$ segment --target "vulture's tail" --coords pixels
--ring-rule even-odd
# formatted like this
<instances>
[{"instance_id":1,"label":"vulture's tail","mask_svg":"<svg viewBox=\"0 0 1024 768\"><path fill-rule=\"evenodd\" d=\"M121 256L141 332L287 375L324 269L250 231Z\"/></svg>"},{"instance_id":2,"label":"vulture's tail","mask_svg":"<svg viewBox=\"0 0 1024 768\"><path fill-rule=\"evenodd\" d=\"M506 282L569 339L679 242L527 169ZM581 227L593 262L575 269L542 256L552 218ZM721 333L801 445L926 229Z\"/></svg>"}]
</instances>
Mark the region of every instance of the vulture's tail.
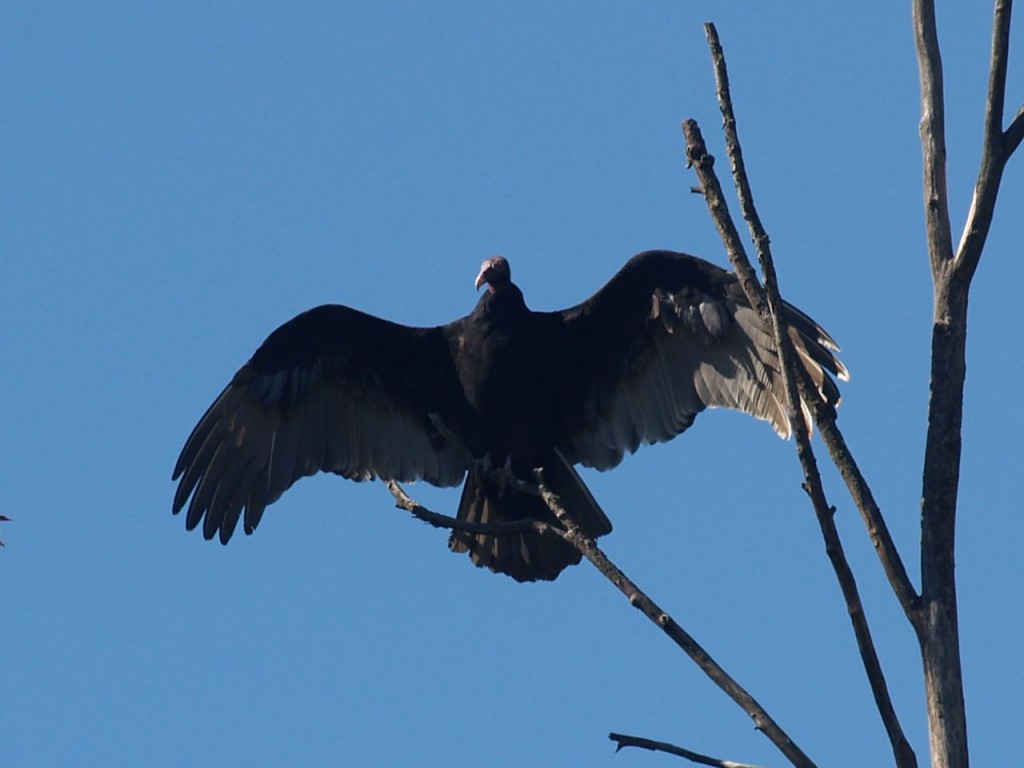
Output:
<instances>
[{"instance_id":1,"label":"vulture's tail","mask_svg":"<svg viewBox=\"0 0 1024 768\"><path fill-rule=\"evenodd\" d=\"M577 550L553 532L528 531L500 535L453 532L448 545L455 552L468 552L476 565L507 574L518 581L554 580L565 568L580 562L581 556ZM518 490L510 485L503 487L493 478L470 472L466 480L457 515L459 520L488 524L509 522L525 518L560 525L546 504L539 496ZM562 506L579 524L583 534L593 539L613 530L610 522L575 470L559 452L555 451L542 467L545 486L560 498Z\"/></svg>"}]
</instances>

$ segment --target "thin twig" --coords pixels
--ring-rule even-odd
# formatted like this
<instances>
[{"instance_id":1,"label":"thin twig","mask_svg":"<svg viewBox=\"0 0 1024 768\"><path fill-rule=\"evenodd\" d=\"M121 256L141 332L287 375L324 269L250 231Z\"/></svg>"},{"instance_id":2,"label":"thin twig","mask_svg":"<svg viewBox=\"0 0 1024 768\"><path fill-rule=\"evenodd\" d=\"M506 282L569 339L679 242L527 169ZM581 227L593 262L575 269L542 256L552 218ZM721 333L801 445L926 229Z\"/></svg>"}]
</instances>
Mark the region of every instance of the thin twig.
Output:
<instances>
[{"instance_id":1,"label":"thin twig","mask_svg":"<svg viewBox=\"0 0 1024 768\"><path fill-rule=\"evenodd\" d=\"M634 736L614 733L609 733L609 739L617 742L616 753L626 747L633 747L675 755L689 760L695 763L722 768L758 768L758 766L707 756L672 744Z\"/></svg>"},{"instance_id":2,"label":"thin twig","mask_svg":"<svg viewBox=\"0 0 1024 768\"><path fill-rule=\"evenodd\" d=\"M984 135L981 161L972 202L956 254L956 279L965 284L969 283L979 263L984 244L990 229L1002 174L1012 152L1009 131L1004 133L1002 126L1004 110L1012 0L997 0L995 6L989 84L986 105Z\"/></svg>"},{"instance_id":3,"label":"thin twig","mask_svg":"<svg viewBox=\"0 0 1024 768\"><path fill-rule=\"evenodd\" d=\"M883 517L860 470L835 424L834 411L814 396L810 400L825 442L868 529L869 534L892 586L905 610L909 612L917 606L918 596L911 582ZM720 185L714 172L714 158L708 154L696 121L687 121L682 125L687 142L687 157L702 181L707 205L721 235L731 262L739 275L749 301L766 318L769 314L764 293L748 260L737 230L731 219ZM728 80L717 36L713 45L713 58L721 57L721 67L716 63L716 72L721 71L722 92L729 105L723 121L727 132L731 131L735 138L735 123L728 92ZM738 140L734 140L736 151L730 150L730 155L739 159L735 164L741 171L741 200L751 199ZM758 224L754 236L755 242L769 243L754 210L753 215Z\"/></svg>"},{"instance_id":4,"label":"thin twig","mask_svg":"<svg viewBox=\"0 0 1024 768\"><path fill-rule=\"evenodd\" d=\"M394 480L385 480L384 482L394 499L396 507L411 513L416 518L437 528L444 528L448 530L460 530L466 534L496 536L519 534L525 530L536 530L542 535L553 527L542 520L531 520L527 518L505 522L475 522L459 519L431 511L415 500Z\"/></svg>"},{"instance_id":5,"label":"thin twig","mask_svg":"<svg viewBox=\"0 0 1024 768\"><path fill-rule=\"evenodd\" d=\"M397 506L409 512L418 519L436 528L458 531L476 535L510 535L532 530L542 533L548 532L553 527L545 522L526 518L499 523L480 523L458 519L429 510L411 498L395 480L386 480L385 484L394 497Z\"/></svg>"},{"instance_id":6,"label":"thin twig","mask_svg":"<svg viewBox=\"0 0 1024 768\"><path fill-rule=\"evenodd\" d=\"M716 663L699 643L618 568L593 541L582 535L574 524L567 530L555 528L550 529L576 548L610 581L624 594L633 606L664 631L666 635L696 663L707 676L751 717L756 727L796 766L811 768L815 765L748 692ZM569 517L556 498L541 486L542 496L557 518L563 521Z\"/></svg>"},{"instance_id":7,"label":"thin twig","mask_svg":"<svg viewBox=\"0 0 1024 768\"><path fill-rule=\"evenodd\" d=\"M815 493L811 498L826 540L826 549L840 582L862 653L862 658L873 659L873 663L865 662L873 689L885 691L884 680L875 674L876 668L880 672L869 633L862 633L863 611L855 586L851 590L852 574L842 555L837 536L833 536L834 526L827 503L821 495ZM695 121L686 121L684 125L687 141L687 156L692 158L694 167L698 169L706 194L718 185L709 164L703 159L707 152ZM730 253L743 251L740 243L727 243L726 248ZM805 466L805 483L808 488L814 487L808 471ZM800 419L793 419L797 435L804 428ZM881 709L883 720L887 719L891 704ZM884 693L880 701L888 702L888 694ZM802 450L797 449L802 461L806 461ZM880 688L873 683L877 679L882 680ZM704 173L711 176L705 180ZM749 301L755 303L752 296ZM812 474L817 474L816 468ZM719 225L720 232L723 227Z\"/></svg>"},{"instance_id":8,"label":"thin twig","mask_svg":"<svg viewBox=\"0 0 1024 768\"><path fill-rule=\"evenodd\" d=\"M920 597L910 579L898 550L870 488L837 425L834 409L814 401L812 405L818 430L834 464L840 473L865 526L890 585L911 623L916 621L920 611Z\"/></svg>"},{"instance_id":9,"label":"thin twig","mask_svg":"<svg viewBox=\"0 0 1024 768\"><path fill-rule=\"evenodd\" d=\"M1001 135L1004 114L1006 81L1009 55L1009 39L1012 9L1012 0L996 0L994 12L992 53L986 113L986 126L985 130L986 140L994 139Z\"/></svg>"},{"instance_id":10,"label":"thin twig","mask_svg":"<svg viewBox=\"0 0 1024 768\"><path fill-rule=\"evenodd\" d=\"M535 520L521 520L504 523L482 524L465 521L431 511L414 500L394 481L385 481L398 507L407 510L417 518L435 527L476 534L508 534L531 530L559 536L579 551L629 599L630 603L657 625L728 695L741 706L753 720L757 729L761 731L789 758L793 765L803 768L815 768L814 763L809 760L750 694L722 669L692 637L617 568L596 545L583 534L555 495L542 485L536 489L559 521L566 525L566 529Z\"/></svg>"},{"instance_id":11,"label":"thin twig","mask_svg":"<svg viewBox=\"0 0 1024 768\"><path fill-rule=\"evenodd\" d=\"M923 156L923 179L926 225L933 278L941 273L952 258L953 253L947 193L943 82L942 68L935 19L933 0L916 0L913 4L913 24L918 60L921 89L921 102L922 116L919 127Z\"/></svg>"},{"instance_id":12,"label":"thin twig","mask_svg":"<svg viewBox=\"0 0 1024 768\"><path fill-rule=\"evenodd\" d=\"M866 482L835 423L834 410L815 397L810 397L809 401L822 437L864 521L883 567L900 602L909 615L917 609L919 598L911 582L883 517ZM688 159L702 179L706 179L704 191L708 206L720 232L732 232L725 244L731 262L738 273L745 262L747 269L751 269L735 226L718 222L720 216L728 216L728 209L723 200L721 188L713 169L714 160L708 153L696 121L684 121L683 131L686 138ZM755 279L754 290L746 295L753 305L757 301L767 307L760 284Z\"/></svg>"},{"instance_id":13,"label":"thin twig","mask_svg":"<svg viewBox=\"0 0 1024 768\"><path fill-rule=\"evenodd\" d=\"M1011 155L1019 146L1024 138L1024 106L1022 106L1017 113L1005 132L1006 140L1005 145L1007 156Z\"/></svg>"},{"instance_id":14,"label":"thin twig","mask_svg":"<svg viewBox=\"0 0 1024 768\"><path fill-rule=\"evenodd\" d=\"M855 578L847 560L834 520L834 511L828 503L821 480L806 424L801 417L802 402L817 399L817 394L799 375L800 368L783 319L782 303L768 237L755 207L738 137L729 87L725 57L714 25L706 23L705 27L716 75L718 98L722 115L727 151L744 218L748 224L761 264L775 341L782 362L781 372L794 431L797 454L804 472L806 489L824 538L826 551L834 570L845 601L862 660L877 707L890 740L897 763L902 768L916 768L916 757L902 729L890 696L885 678L873 641Z\"/></svg>"},{"instance_id":15,"label":"thin twig","mask_svg":"<svg viewBox=\"0 0 1024 768\"><path fill-rule=\"evenodd\" d=\"M694 119L683 120L681 127L686 140L686 154L688 165L694 168L702 184L693 190L703 195L714 223L726 248L728 257L752 306L762 318L767 319L770 313L764 293L756 274L748 259L740 237L728 209L728 205L714 170L714 157L707 152L698 124Z\"/></svg>"}]
</instances>

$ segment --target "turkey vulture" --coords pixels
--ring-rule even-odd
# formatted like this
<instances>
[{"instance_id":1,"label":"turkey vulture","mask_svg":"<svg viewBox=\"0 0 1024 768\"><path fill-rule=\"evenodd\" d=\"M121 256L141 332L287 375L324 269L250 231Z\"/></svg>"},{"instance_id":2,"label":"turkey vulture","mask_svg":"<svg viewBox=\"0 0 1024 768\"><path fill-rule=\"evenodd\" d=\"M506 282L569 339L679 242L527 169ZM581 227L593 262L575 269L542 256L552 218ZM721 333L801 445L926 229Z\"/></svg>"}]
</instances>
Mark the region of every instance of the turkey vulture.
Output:
<instances>
[{"instance_id":1,"label":"turkey vulture","mask_svg":"<svg viewBox=\"0 0 1024 768\"><path fill-rule=\"evenodd\" d=\"M527 518L554 521L544 502L480 468L486 465L529 480L535 467L590 538L611 532L611 524L574 469L576 463L606 471L644 443L666 441L686 430L705 407L731 407L769 422L785 438L791 430L772 331L748 303L735 275L691 255L653 250L635 256L598 292L576 307L554 312L531 312L511 277L508 261L501 256L485 260L475 286L489 286L470 315L440 327L416 328L396 324L341 305L324 305L302 313L272 332L201 418L184 445L171 479L180 480L172 505L175 514L187 507L186 528L202 525L204 537L227 543L241 518L247 535L257 527L265 509L301 477L326 470L357 481L374 479L423 480L440 487L464 484L457 518L485 523ZM531 531L497 536L454 533L449 544L455 552L468 552L473 562L522 581L551 580L581 555L558 536ZM832 376L848 379L834 340L808 316L786 303L786 319L800 360L827 403L838 404L839 394Z\"/></svg>"}]
</instances>

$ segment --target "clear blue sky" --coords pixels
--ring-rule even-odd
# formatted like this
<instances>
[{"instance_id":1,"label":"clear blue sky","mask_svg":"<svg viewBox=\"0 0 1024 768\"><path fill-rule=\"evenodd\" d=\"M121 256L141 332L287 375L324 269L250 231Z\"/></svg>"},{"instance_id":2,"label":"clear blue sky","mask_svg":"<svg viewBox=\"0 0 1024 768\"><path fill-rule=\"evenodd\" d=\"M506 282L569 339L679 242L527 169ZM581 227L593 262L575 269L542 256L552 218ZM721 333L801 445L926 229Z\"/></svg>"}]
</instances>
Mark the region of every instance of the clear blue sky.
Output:
<instances>
[{"instance_id":1,"label":"clear blue sky","mask_svg":"<svg viewBox=\"0 0 1024 768\"><path fill-rule=\"evenodd\" d=\"M917 77L907 1L854 4L665 3L93 3L6 2L0 12L0 191L0 325L3 335L0 512L16 519L0 531L0 764L20 768L111 766L667 765L670 758L635 751L614 756L609 730L644 735L735 760L780 766L782 759L744 716L588 565L572 569L554 584L519 585L447 552L444 536L394 509L386 489L325 476L302 481L268 511L258 532L221 548L170 515L171 470L185 437L214 396L272 328L313 304L339 302L413 325L441 324L471 310L479 261L502 252L534 309L561 309L589 296L636 250L682 249L724 264L724 253L684 163L679 120L694 116L726 169L703 21L716 20L727 52L746 157L787 297L818 318L840 341L851 372L840 419L915 578L931 303L922 221ZM892 762L792 450L761 422L713 411L673 444L643 449L613 472L585 476L617 527L603 547L766 706L814 760L839 768ZM1014 725L1024 678L1020 478L1024 358L1020 306L1024 157L1011 162L972 297L958 563L972 758L988 766L1024 752L1024 731ZM957 238L977 169L990 34L990 4L939 2L949 117L949 177ZM917 647L834 470L824 472L896 702L923 765L927 751ZM1024 26L1013 30L1009 112L1024 99ZM453 511L458 491L409 490L437 511Z\"/></svg>"}]
</instances>

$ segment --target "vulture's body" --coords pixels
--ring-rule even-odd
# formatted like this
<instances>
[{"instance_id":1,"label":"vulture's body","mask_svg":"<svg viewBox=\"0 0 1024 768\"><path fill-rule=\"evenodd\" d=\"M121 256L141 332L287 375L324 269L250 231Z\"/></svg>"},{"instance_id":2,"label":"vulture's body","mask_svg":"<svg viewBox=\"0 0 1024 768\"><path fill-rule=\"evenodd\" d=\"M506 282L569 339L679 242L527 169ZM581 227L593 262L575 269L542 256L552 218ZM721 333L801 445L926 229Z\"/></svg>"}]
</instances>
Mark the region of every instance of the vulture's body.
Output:
<instances>
[{"instance_id":1,"label":"vulture's body","mask_svg":"<svg viewBox=\"0 0 1024 768\"><path fill-rule=\"evenodd\" d=\"M748 305L734 275L695 257L658 250L637 255L591 299L562 312L532 312L511 280L507 262L499 257L486 261L476 284L489 286L471 314L442 327L411 329L341 306L322 306L301 314L272 333L203 416L184 446L173 476L181 479L173 504L175 513L187 506L186 525L190 529L202 522L204 535L226 543L241 518L247 533L253 532L265 508L301 477L325 470L353 479L423 480L443 487L465 482L457 517L483 523L529 518L551 520L553 515L539 498L500 481L480 467L505 468L518 478L532 479L533 468L541 468L546 483L592 538L608 533L612 526L573 468L576 463L607 470L642 444L667 440L685 430L704 407L731 407L769 421L781 436L791 433L771 330ZM523 581L554 579L563 568L579 561L579 554L557 536L530 532L502 536L455 534L450 544L455 551L468 551L475 562ZM830 375L848 378L831 337L807 316L786 304L790 333L801 359L826 401L837 404L839 394Z\"/></svg>"}]
</instances>

